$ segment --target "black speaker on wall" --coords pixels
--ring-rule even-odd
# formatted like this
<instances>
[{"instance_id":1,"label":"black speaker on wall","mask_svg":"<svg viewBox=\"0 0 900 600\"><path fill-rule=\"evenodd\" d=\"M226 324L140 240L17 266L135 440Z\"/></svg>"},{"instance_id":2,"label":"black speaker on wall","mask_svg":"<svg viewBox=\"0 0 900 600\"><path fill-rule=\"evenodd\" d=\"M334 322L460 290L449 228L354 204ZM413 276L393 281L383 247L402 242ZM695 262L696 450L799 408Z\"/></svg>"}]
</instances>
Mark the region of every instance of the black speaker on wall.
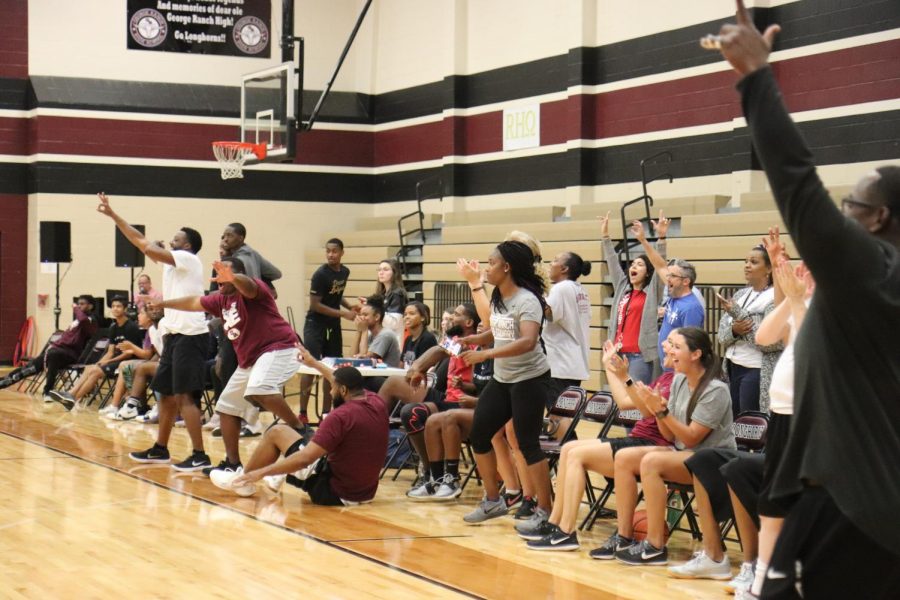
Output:
<instances>
[{"instance_id":1,"label":"black speaker on wall","mask_svg":"<svg viewBox=\"0 0 900 600\"><path fill-rule=\"evenodd\" d=\"M122 232L116 226L115 233L115 265L118 267L135 267L140 268L144 267L145 261L144 254L128 241ZM145 233L145 225L130 225L143 234Z\"/></svg>"},{"instance_id":2,"label":"black speaker on wall","mask_svg":"<svg viewBox=\"0 0 900 600\"><path fill-rule=\"evenodd\" d=\"M44 263L68 263L72 262L71 251L71 222L56 222L42 221L40 224L40 261Z\"/></svg>"}]
</instances>

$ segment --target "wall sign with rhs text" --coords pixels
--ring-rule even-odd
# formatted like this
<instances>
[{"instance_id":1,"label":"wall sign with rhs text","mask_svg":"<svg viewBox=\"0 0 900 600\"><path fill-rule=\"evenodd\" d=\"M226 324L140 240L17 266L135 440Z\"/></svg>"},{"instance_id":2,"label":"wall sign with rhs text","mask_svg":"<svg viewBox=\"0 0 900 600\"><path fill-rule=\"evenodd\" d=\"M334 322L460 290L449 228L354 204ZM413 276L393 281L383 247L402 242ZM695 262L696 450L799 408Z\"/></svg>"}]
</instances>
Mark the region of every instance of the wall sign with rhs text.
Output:
<instances>
[{"instance_id":1,"label":"wall sign with rhs text","mask_svg":"<svg viewBox=\"0 0 900 600\"><path fill-rule=\"evenodd\" d=\"M271 0L127 0L127 45L128 49L269 58L271 43Z\"/></svg>"}]
</instances>

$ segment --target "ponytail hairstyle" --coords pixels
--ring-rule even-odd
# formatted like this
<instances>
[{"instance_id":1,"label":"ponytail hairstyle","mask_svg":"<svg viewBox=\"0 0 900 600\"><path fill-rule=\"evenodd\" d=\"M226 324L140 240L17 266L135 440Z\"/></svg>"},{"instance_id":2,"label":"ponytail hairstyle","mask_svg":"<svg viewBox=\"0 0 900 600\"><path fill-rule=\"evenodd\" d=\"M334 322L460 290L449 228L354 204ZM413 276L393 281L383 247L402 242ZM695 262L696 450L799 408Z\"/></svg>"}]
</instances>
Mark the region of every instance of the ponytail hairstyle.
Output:
<instances>
[{"instance_id":1,"label":"ponytail hairstyle","mask_svg":"<svg viewBox=\"0 0 900 600\"><path fill-rule=\"evenodd\" d=\"M714 351L710 337L703 329L696 327L682 327L677 329L677 333L683 337L691 353L698 350L701 352L700 363L704 368L704 372L698 384L690 398L686 413L688 425L691 423L691 418L701 395L712 380L721 378L721 362Z\"/></svg>"},{"instance_id":2,"label":"ponytail hairstyle","mask_svg":"<svg viewBox=\"0 0 900 600\"><path fill-rule=\"evenodd\" d=\"M566 252L564 263L568 270L567 278L574 281L583 275L586 276L591 273L592 267L591 263L582 259L579 255L573 252Z\"/></svg>"},{"instance_id":3,"label":"ponytail hairstyle","mask_svg":"<svg viewBox=\"0 0 900 600\"><path fill-rule=\"evenodd\" d=\"M763 244L758 244L752 248L750 252L758 252L762 255L765 265L769 268L769 272L767 276L767 282L770 287L773 285L773 266L767 250Z\"/></svg>"},{"instance_id":4,"label":"ponytail hairstyle","mask_svg":"<svg viewBox=\"0 0 900 600\"><path fill-rule=\"evenodd\" d=\"M516 241L506 241L499 244L496 249L503 259L510 267L509 275L517 286L528 290L538 298L542 311L546 308L546 302L544 298L545 286L544 279L536 272L534 255L526 244ZM491 306L497 310L506 310L498 285L495 286L491 298Z\"/></svg>"},{"instance_id":5,"label":"ponytail hairstyle","mask_svg":"<svg viewBox=\"0 0 900 600\"><path fill-rule=\"evenodd\" d=\"M377 315L377 319L379 323L381 323L385 314L384 299L381 295L374 295L366 298L366 305L370 307Z\"/></svg>"}]
</instances>

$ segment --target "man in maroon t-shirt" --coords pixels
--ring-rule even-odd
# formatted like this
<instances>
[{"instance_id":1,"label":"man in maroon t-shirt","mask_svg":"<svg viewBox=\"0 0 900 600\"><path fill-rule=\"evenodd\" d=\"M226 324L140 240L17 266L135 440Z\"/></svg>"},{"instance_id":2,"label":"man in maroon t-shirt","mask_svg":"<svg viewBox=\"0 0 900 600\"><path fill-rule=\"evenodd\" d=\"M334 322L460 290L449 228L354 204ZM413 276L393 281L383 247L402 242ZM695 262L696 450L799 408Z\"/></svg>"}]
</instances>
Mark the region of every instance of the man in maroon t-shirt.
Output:
<instances>
[{"instance_id":1,"label":"man in maroon t-shirt","mask_svg":"<svg viewBox=\"0 0 900 600\"><path fill-rule=\"evenodd\" d=\"M351 505L370 501L375 495L388 443L388 415L383 401L375 394L364 389L362 375L354 367L343 367L334 371L316 360L304 349L300 352L304 363L315 368L332 383L333 409L321 424L312 440L307 445L297 432L286 426L276 425L267 431L242 474L222 472L215 473L210 477L214 484L243 496L255 494L257 480L264 479L267 487L278 492L286 476L289 482L308 492L313 503L332 506ZM284 460L277 461L279 453L284 453Z\"/></svg>"},{"instance_id":2,"label":"man in maroon t-shirt","mask_svg":"<svg viewBox=\"0 0 900 600\"><path fill-rule=\"evenodd\" d=\"M216 275L212 280L219 284L219 291L202 297L187 297L160 302L153 305L189 311L204 311L222 318L226 335L233 344L239 365L220 395L216 406L227 456L217 467L204 469L205 475L217 469L235 471L240 468L239 441L242 416L252 403L278 417L290 427L303 431L303 426L283 398L281 389L299 369L296 349L297 337L289 323L282 318L267 285L261 280L244 276L244 265L240 259L231 257L213 263Z\"/></svg>"}]
</instances>

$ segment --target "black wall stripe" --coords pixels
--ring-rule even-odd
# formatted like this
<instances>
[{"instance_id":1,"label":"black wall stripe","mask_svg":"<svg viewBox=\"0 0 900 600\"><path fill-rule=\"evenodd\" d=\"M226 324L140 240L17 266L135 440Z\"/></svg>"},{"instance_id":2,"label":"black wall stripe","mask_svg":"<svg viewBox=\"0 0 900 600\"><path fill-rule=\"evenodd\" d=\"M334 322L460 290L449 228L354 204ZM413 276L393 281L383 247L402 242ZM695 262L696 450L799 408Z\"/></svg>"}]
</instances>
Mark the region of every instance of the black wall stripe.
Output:
<instances>
[{"instance_id":1,"label":"black wall stripe","mask_svg":"<svg viewBox=\"0 0 900 600\"><path fill-rule=\"evenodd\" d=\"M594 149L574 149L560 153L478 163L446 165L434 168L375 175L327 173L245 171L244 180L222 181L217 170L209 169L44 162L33 165L0 164L0 193L59 193L92 194L100 190L122 195L240 199L254 198L268 200L378 203L415 199L415 183L438 174L443 178L445 195L470 196L558 189L578 185L590 186L632 182L640 178L639 161L664 149L673 152L673 163L659 169L669 171L676 179L724 174L739 170L758 169L746 127L734 131ZM812 150L817 164L837 164L870 161L896 161L900 155L900 110L799 123L799 127ZM666 183L657 183L650 191L655 194Z\"/></svg>"},{"instance_id":2,"label":"black wall stripe","mask_svg":"<svg viewBox=\"0 0 900 600\"><path fill-rule=\"evenodd\" d=\"M0 78L0 109L17 110L25 110L27 106L28 90L28 80L22 79Z\"/></svg>"},{"instance_id":3,"label":"black wall stripe","mask_svg":"<svg viewBox=\"0 0 900 600\"><path fill-rule=\"evenodd\" d=\"M573 85L596 85L721 61L719 54L701 50L697 42L702 35L717 31L726 18L593 48L575 48L564 54L469 75L451 75L439 81L375 95L332 91L323 107L321 121L356 123L380 123L437 114L446 109L471 107L562 91ZM238 109L238 87L83 79L66 77L32 77L37 106L234 117ZM775 21L784 29L776 42L776 49L787 49L900 27L900 3L895 0L818 0L792 3L773 8L753 10L755 22L762 28ZM304 91L304 107L307 114L318 99L319 91ZM4 107L6 93L1 93L0 107ZM0 92L6 91L0 79Z\"/></svg>"}]
</instances>

